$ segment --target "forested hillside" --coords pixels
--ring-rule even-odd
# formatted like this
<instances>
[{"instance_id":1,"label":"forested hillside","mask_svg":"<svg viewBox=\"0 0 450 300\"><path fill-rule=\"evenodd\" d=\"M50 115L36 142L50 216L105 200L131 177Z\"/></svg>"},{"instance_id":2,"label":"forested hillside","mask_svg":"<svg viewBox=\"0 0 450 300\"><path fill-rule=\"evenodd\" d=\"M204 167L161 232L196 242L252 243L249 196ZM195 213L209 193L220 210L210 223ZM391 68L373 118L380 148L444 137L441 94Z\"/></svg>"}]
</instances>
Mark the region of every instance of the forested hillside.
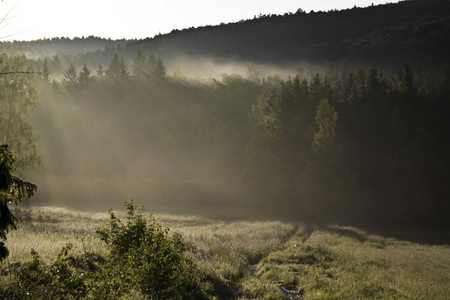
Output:
<instances>
[{"instance_id":1,"label":"forested hillside","mask_svg":"<svg viewBox=\"0 0 450 300\"><path fill-rule=\"evenodd\" d=\"M231 59L257 63L288 64L301 61L319 64L347 59L354 65L370 67L374 62L381 67L389 67L400 62L420 63L428 67L438 67L447 62L450 49L450 3L445 0L410 0L397 3L361 8L355 7L347 10L322 12L305 12L300 8L295 12L287 12L283 15L258 15L253 18L235 23L176 30L168 34L160 35L142 40L127 40L114 41L93 37L69 39L63 38L56 38L27 42L0 42L0 51L9 54L20 54L24 53L33 58L44 56L57 55L80 66L84 63L106 63L104 56L108 56L108 61L116 51L130 64L138 48L157 55L168 61L182 55L193 57Z\"/></svg>"},{"instance_id":2,"label":"forested hillside","mask_svg":"<svg viewBox=\"0 0 450 300\"><path fill-rule=\"evenodd\" d=\"M255 62L266 62L279 63L297 61L306 61L318 63L347 59L368 66L373 62L385 67L400 60L404 62L408 60L438 67L444 61L448 61L449 46L450 6L449 1L435 0L428 1L414 0L397 3L339 11L319 12L303 12L300 7L297 12L280 15L261 15L252 20L244 20L238 23L219 26L208 26L201 28L179 31L175 31L170 34L136 42L137 46L142 46L154 52L159 50L161 54L167 51L182 51L193 55L234 58L238 58Z\"/></svg>"},{"instance_id":3,"label":"forested hillside","mask_svg":"<svg viewBox=\"0 0 450 300\"><path fill-rule=\"evenodd\" d=\"M151 55L147 57L139 52L130 68L116 55L102 74L92 75L87 67L80 70L70 67L60 82L43 81L43 94L33 122L41 137L41 148L47 160L40 198L78 206L99 206L120 203L121 198L133 197L159 206L194 207L250 207L255 215L285 217L314 222L343 222L400 226L448 226L449 191L445 183L450 179L448 150L450 81L450 72L447 67L436 73L428 73L405 64L387 74L377 67L354 70L344 64L338 67L329 66L320 72L307 75L298 73L284 80L277 76L269 76L262 81L254 64L248 67L247 77L223 74L222 79L203 82L184 77L166 74L163 60Z\"/></svg>"},{"instance_id":4,"label":"forested hillside","mask_svg":"<svg viewBox=\"0 0 450 300\"><path fill-rule=\"evenodd\" d=\"M272 204L273 209L281 209L311 221L328 220L365 222L370 220L375 223L419 226L448 224L449 192L443 179L449 177L449 157L446 153L450 128L447 115L450 111L449 100L450 73L448 68L436 75L425 75L411 69L411 65L406 65L394 73L386 75L376 67L352 72L344 66L336 69L331 68L308 79L297 76L284 81L274 89L264 91L252 108L251 119L254 126L253 135L247 150L247 158L243 172L243 183L246 188L251 187L251 194Z\"/></svg>"},{"instance_id":5,"label":"forested hillside","mask_svg":"<svg viewBox=\"0 0 450 300\"><path fill-rule=\"evenodd\" d=\"M36 203L65 205L83 209L117 207L125 200L134 198L150 209L183 212L207 213L223 217L256 217L285 218L318 223L333 222L383 226L448 227L450 165L449 146L450 118L450 70L448 66L450 4L441 0L416 1L339 11L286 14L282 16L261 16L234 24L189 29L138 41L107 41L93 37L73 40L59 39L30 42L2 43L1 72L19 72L13 77L2 77L1 113L2 131L0 137L8 136L11 128L17 128L11 150L29 155L19 164L25 172L27 167L40 165L43 155L45 162L43 171L34 175L39 188ZM202 71L201 59L245 63L246 69L239 74L230 72L214 77L193 78L183 74L183 68L167 68L175 64L180 54ZM291 70L288 75L259 71L264 63ZM30 127L27 119L35 106ZM46 47L53 44L56 48L51 51Z\"/></svg>"}]
</instances>

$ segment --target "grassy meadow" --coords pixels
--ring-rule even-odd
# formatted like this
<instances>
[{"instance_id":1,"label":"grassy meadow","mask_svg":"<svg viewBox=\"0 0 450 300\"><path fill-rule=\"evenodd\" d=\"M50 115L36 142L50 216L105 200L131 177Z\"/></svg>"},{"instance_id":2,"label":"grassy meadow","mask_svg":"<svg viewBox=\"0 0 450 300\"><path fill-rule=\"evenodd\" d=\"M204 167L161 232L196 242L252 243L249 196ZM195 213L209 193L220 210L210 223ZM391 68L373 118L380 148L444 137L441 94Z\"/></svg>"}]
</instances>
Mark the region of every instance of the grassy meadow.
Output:
<instances>
[{"instance_id":1,"label":"grassy meadow","mask_svg":"<svg viewBox=\"0 0 450 300\"><path fill-rule=\"evenodd\" d=\"M169 228L171 233L180 233L189 248L188 254L205 275L202 288L210 299L288 299L282 290L291 292L291 299L447 299L450 294L450 246L448 233L375 232L348 226L317 226L276 221L226 221L191 215L154 214L154 218L163 226ZM71 256L95 253L106 257L108 249L95 233L96 229L109 221L109 213L78 211L53 207L35 207L31 208L16 208L15 213L19 220L18 230L9 233L7 243L10 253L9 258L0 265L0 285L11 279L7 269L18 263L25 263L31 260L30 249L39 253L41 260L48 264L52 262L63 247L68 243L72 243ZM117 212L117 217L124 217L124 212Z\"/></svg>"}]
</instances>

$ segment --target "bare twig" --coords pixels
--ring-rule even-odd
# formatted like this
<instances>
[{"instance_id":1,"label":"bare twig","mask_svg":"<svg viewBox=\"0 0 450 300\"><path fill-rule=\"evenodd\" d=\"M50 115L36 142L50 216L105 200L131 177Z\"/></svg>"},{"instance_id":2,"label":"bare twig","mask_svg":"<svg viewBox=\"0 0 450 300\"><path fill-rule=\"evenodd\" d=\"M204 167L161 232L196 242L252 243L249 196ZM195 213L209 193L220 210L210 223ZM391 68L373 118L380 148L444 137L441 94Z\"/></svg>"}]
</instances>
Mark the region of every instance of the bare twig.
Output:
<instances>
[{"instance_id":1,"label":"bare twig","mask_svg":"<svg viewBox=\"0 0 450 300\"><path fill-rule=\"evenodd\" d=\"M13 36L28 32L33 31L31 30L26 30L22 31L10 34L4 36L0 36L0 40Z\"/></svg>"},{"instance_id":2,"label":"bare twig","mask_svg":"<svg viewBox=\"0 0 450 300\"><path fill-rule=\"evenodd\" d=\"M18 1L17 3L12 6L2 18L0 18L0 32L2 32L9 24L10 26L10 20L12 20L16 18L18 16L13 16L9 17L9 16L14 9L16 8L19 3ZM0 36L0 40L11 37L12 36L27 32L32 31L30 30L25 30L23 31L17 32L9 34L2 36Z\"/></svg>"},{"instance_id":3,"label":"bare twig","mask_svg":"<svg viewBox=\"0 0 450 300\"><path fill-rule=\"evenodd\" d=\"M11 7L3 17L3 18L0 19L0 25L2 25L2 28L1 26L0 30L2 30L10 24L10 23L3 24L6 20L10 20L9 19L8 17L13 10L18 4L17 2L16 4Z\"/></svg>"}]
</instances>

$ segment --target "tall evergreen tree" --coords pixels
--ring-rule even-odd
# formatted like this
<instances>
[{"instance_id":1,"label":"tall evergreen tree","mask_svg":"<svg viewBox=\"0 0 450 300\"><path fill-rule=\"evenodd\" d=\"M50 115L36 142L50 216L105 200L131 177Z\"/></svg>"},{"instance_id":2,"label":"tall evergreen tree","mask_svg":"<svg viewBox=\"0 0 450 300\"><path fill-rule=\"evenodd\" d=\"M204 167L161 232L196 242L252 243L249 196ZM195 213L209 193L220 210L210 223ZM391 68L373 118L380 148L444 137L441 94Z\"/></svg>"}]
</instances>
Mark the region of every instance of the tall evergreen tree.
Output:
<instances>
[{"instance_id":1,"label":"tall evergreen tree","mask_svg":"<svg viewBox=\"0 0 450 300\"><path fill-rule=\"evenodd\" d=\"M123 57L122 56L119 60L119 66L118 73L120 78L124 78L128 77L129 74L128 69Z\"/></svg>"},{"instance_id":2,"label":"tall evergreen tree","mask_svg":"<svg viewBox=\"0 0 450 300\"><path fill-rule=\"evenodd\" d=\"M166 69L163 62L162 58L156 58L153 53L152 55L151 53L147 62L148 68L147 66L148 72L148 73L151 79L164 79L166 76Z\"/></svg>"},{"instance_id":3,"label":"tall evergreen tree","mask_svg":"<svg viewBox=\"0 0 450 300\"><path fill-rule=\"evenodd\" d=\"M338 146L336 140L336 125L338 117L336 112L327 99L323 99L319 104L317 108L315 119L318 128L318 132L315 134L312 146L315 152L321 155L335 155L338 150Z\"/></svg>"},{"instance_id":4,"label":"tall evergreen tree","mask_svg":"<svg viewBox=\"0 0 450 300\"><path fill-rule=\"evenodd\" d=\"M50 70L47 57L45 57L43 63L43 67L41 72L43 80L47 81L45 82L49 82L49 80Z\"/></svg>"},{"instance_id":5,"label":"tall evergreen tree","mask_svg":"<svg viewBox=\"0 0 450 300\"><path fill-rule=\"evenodd\" d=\"M102 78L105 72L103 69L103 65L101 64L100 63L96 71L96 73L97 77L101 78L101 76Z\"/></svg>"},{"instance_id":6,"label":"tall evergreen tree","mask_svg":"<svg viewBox=\"0 0 450 300\"><path fill-rule=\"evenodd\" d=\"M83 87L87 86L90 83L91 79L90 75L91 73L90 69L84 63L83 67L79 73L78 80L79 85Z\"/></svg>"},{"instance_id":7,"label":"tall evergreen tree","mask_svg":"<svg viewBox=\"0 0 450 300\"><path fill-rule=\"evenodd\" d=\"M4 260L9 254L4 242L7 238L7 233L11 230L16 229L17 219L10 210L8 206L12 204L16 205L25 198L33 197L37 189L36 185L25 181L13 175L14 170L15 157L9 150L7 145L0 145L0 262Z\"/></svg>"},{"instance_id":8,"label":"tall evergreen tree","mask_svg":"<svg viewBox=\"0 0 450 300\"><path fill-rule=\"evenodd\" d=\"M65 70L63 81L63 85L68 92L72 92L76 89L78 81L78 73L76 67L71 63L66 71Z\"/></svg>"},{"instance_id":9,"label":"tall evergreen tree","mask_svg":"<svg viewBox=\"0 0 450 300\"><path fill-rule=\"evenodd\" d=\"M105 72L106 76L111 79L115 79L119 78L120 74L120 61L119 56L115 53L110 62Z\"/></svg>"},{"instance_id":10,"label":"tall evergreen tree","mask_svg":"<svg viewBox=\"0 0 450 300\"><path fill-rule=\"evenodd\" d=\"M247 71L246 76L247 74L247 79L255 83L259 84L261 83L260 74L256 66L252 63L247 66Z\"/></svg>"},{"instance_id":11,"label":"tall evergreen tree","mask_svg":"<svg viewBox=\"0 0 450 300\"><path fill-rule=\"evenodd\" d=\"M132 70L133 76L138 80L144 80L147 74L146 65L146 59L144 54L143 53L142 49L138 49L137 55L136 56L133 61Z\"/></svg>"},{"instance_id":12,"label":"tall evergreen tree","mask_svg":"<svg viewBox=\"0 0 450 300\"><path fill-rule=\"evenodd\" d=\"M108 78L113 79L125 78L128 76L128 72L126 64L123 58L118 56L117 53L115 53L109 64L107 69L105 72Z\"/></svg>"}]
</instances>

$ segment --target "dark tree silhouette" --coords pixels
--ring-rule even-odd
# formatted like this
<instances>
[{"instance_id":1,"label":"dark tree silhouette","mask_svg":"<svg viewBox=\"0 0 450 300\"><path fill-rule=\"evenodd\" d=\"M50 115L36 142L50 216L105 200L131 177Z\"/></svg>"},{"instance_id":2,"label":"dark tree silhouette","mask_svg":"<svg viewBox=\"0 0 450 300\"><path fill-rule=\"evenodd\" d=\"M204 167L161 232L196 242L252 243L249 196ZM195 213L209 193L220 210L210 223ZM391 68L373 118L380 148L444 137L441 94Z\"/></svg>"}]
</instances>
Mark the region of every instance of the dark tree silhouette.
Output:
<instances>
[{"instance_id":1,"label":"dark tree silhouette","mask_svg":"<svg viewBox=\"0 0 450 300\"><path fill-rule=\"evenodd\" d=\"M35 184L27 182L13 175L15 159L13 154L8 149L8 145L1 145L0 148L0 238L2 241L0 241L0 262L6 258L9 253L4 243L7 237L7 233L12 229L16 229L16 224L17 220L7 205L17 204L25 198L33 197L38 187Z\"/></svg>"}]
</instances>

